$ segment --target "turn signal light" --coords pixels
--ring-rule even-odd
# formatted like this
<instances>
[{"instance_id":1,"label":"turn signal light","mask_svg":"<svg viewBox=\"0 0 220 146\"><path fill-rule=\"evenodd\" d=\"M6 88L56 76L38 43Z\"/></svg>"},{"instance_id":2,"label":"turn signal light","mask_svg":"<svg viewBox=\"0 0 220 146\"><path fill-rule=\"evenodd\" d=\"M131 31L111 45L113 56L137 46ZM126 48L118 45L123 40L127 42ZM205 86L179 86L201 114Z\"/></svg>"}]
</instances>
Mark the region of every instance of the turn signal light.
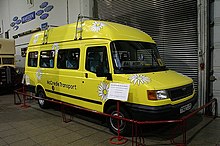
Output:
<instances>
[{"instance_id":1,"label":"turn signal light","mask_svg":"<svg viewBox=\"0 0 220 146\"><path fill-rule=\"evenodd\" d=\"M157 98L156 91L154 90L149 90L147 91L148 99L151 100L157 100Z\"/></svg>"},{"instance_id":2,"label":"turn signal light","mask_svg":"<svg viewBox=\"0 0 220 146\"><path fill-rule=\"evenodd\" d=\"M148 100L161 100L169 98L168 97L167 91L165 90L148 90L147 92L148 96Z\"/></svg>"}]
</instances>

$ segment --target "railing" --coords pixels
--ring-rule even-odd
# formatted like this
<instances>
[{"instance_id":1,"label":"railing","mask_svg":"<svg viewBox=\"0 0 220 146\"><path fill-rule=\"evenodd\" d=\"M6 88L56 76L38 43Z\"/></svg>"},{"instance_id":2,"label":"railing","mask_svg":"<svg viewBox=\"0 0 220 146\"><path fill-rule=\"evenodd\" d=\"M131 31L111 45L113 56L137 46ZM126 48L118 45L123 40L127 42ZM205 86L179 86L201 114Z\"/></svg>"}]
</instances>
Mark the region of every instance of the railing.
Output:
<instances>
[{"instance_id":1,"label":"railing","mask_svg":"<svg viewBox=\"0 0 220 146\"><path fill-rule=\"evenodd\" d=\"M182 118L174 120L168 120L148 121L139 121L131 119L123 118L122 118L118 116L113 116L109 114L99 112L81 107L63 102L51 99L43 99L50 102L56 103L61 105L61 110L63 121L64 122L70 122L71 118L67 119L65 112L65 106L67 106L75 108L89 112L91 112L108 117L114 118L118 120L118 121L121 120L132 123L132 146L134 145L138 146L145 145L144 137L143 137L141 128L139 128L140 125L159 124L172 123L176 123L177 125L173 130L173 135L170 139L170 143L174 145L183 146L187 145L187 120L191 118L197 114L201 110L214 105L214 113L213 118L217 118L217 107L218 109L217 103L217 99L214 98L208 103L196 109ZM21 107L26 108L30 107L30 105L27 105L26 101L28 96L38 100L42 98L28 94L25 89L25 87L22 88L14 91L14 104L22 104ZM118 131L118 135L111 138L110 138L109 142L112 144L118 144L116 145L127 143L127 138L122 137L124 136L120 136L120 131ZM181 127L182 141L183 142L178 143L174 140L177 135L177 130L176 132L177 127ZM120 101L118 101L117 104L117 109L119 113L120 104ZM21 95L23 96L21 98L20 94Z\"/></svg>"}]
</instances>

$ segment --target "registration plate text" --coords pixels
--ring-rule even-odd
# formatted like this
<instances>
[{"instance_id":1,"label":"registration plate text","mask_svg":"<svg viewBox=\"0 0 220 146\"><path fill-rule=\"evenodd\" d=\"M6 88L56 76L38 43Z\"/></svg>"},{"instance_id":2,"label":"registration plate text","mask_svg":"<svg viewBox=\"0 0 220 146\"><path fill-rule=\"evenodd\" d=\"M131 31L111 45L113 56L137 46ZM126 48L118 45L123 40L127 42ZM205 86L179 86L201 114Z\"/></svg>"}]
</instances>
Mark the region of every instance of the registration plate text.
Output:
<instances>
[{"instance_id":1,"label":"registration plate text","mask_svg":"<svg viewBox=\"0 0 220 146\"><path fill-rule=\"evenodd\" d=\"M192 107L192 103L190 103L185 105L181 107L180 108L180 114L185 112L191 109Z\"/></svg>"}]
</instances>

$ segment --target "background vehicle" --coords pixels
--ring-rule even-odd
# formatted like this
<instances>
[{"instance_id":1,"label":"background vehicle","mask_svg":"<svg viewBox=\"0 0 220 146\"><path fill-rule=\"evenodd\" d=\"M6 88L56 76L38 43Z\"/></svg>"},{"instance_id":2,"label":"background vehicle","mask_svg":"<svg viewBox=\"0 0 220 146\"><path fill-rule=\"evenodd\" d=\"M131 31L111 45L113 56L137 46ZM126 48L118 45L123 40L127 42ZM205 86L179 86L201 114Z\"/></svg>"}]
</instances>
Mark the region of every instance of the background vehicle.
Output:
<instances>
[{"instance_id":1,"label":"background vehicle","mask_svg":"<svg viewBox=\"0 0 220 146\"><path fill-rule=\"evenodd\" d=\"M21 82L22 74L19 74L18 70L16 70L14 62L15 45L15 41L13 40L5 39L1 39L0 37L0 90L0 94L11 90L11 91L16 88L20 86L21 86Z\"/></svg>"}]
</instances>

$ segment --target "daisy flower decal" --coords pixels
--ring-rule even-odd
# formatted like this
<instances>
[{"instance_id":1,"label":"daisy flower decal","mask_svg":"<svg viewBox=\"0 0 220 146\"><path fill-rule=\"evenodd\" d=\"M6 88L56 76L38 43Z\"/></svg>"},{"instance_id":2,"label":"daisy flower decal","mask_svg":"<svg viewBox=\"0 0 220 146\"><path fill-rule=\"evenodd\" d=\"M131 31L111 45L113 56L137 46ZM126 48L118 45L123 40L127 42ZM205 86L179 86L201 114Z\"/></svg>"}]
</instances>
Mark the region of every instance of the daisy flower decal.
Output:
<instances>
[{"instance_id":1,"label":"daisy flower decal","mask_svg":"<svg viewBox=\"0 0 220 146\"><path fill-rule=\"evenodd\" d=\"M42 70L40 69L38 69L36 73L36 76L38 80L41 80L42 74Z\"/></svg>"},{"instance_id":2,"label":"daisy flower decal","mask_svg":"<svg viewBox=\"0 0 220 146\"><path fill-rule=\"evenodd\" d=\"M137 74L135 74L131 76L127 79L129 79L131 83L136 84L139 86L140 84L149 83L150 82L150 78L147 77L143 75Z\"/></svg>"},{"instance_id":3,"label":"daisy flower decal","mask_svg":"<svg viewBox=\"0 0 220 146\"><path fill-rule=\"evenodd\" d=\"M55 54L57 54L59 49L59 45L56 43L54 43L52 47L52 50L55 50Z\"/></svg>"},{"instance_id":4,"label":"daisy flower decal","mask_svg":"<svg viewBox=\"0 0 220 146\"><path fill-rule=\"evenodd\" d=\"M27 74L23 74L22 82L22 84L29 85L30 85L30 79L28 75Z\"/></svg>"},{"instance_id":5,"label":"daisy flower decal","mask_svg":"<svg viewBox=\"0 0 220 146\"><path fill-rule=\"evenodd\" d=\"M105 24L101 22L96 22L96 21L92 24L91 29L91 31L95 32L99 32L105 25Z\"/></svg>"},{"instance_id":6,"label":"daisy flower decal","mask_svg":"<svg viewBox=\"0 0 220 146\"><path fill-rule=\"evenodd\" d=\"M105 101L107 98L107 97L109 86L106 82L101 82L98 86L98 96L102 97L101 98L101 100Z\"/></svg>"},{"instance_id":7,"label":"daisy flower decal","mask_svg":"<svg viewBox=\"0 0 220 146\"><path fill-rule=\"evenodd\" d=\"M33 43L36 44L38 40L39 36L39 34L36 34L34 37Z\"/></svg>"}]
</instances>

